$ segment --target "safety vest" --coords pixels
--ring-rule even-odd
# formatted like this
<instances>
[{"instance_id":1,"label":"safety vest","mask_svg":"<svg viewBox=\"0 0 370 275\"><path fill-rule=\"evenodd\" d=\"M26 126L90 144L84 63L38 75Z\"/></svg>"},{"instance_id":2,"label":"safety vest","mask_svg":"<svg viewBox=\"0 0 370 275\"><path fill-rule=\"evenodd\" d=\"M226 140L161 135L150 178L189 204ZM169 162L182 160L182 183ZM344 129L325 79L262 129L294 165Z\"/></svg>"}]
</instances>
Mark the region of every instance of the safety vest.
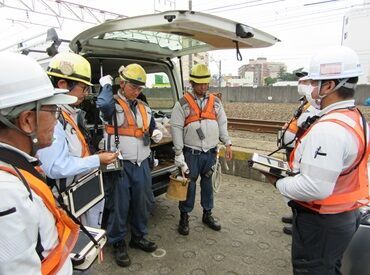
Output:
<instances>
[{"instance_id":1,"label":"safety vest","mask_svg":"<svg viewBox=\"0 0 370 275\"><path fill-rule=\"evenodd\" d=\"M123 110L125 119L123 124L118 127L118 135L123 136L143 137L148 130L149 129L148 116L146 111L145 106L142 102L138 101L138 106L143 122L143 127L138 129L135 119L127 102L122 99L118 97L114 97ZM105 131L110 135L115 135L114 125L105 125Z\"/></svg>"},{"instance_id":2,"label":"safety vest","mask_svg":"<svg viewBox=\"0 0 370 275\"><path fill-rule=\"evenodd\" d=\"M79 230L79 225L73 222L69 216L62 210L57 207L52 193L48 186L41 180L25 170L19 169L21 176L13 169L5 166L0 166L0 170L2 170L12 174L22 180L21 175L30 187L43 201L45 205L54 217L58 235L58 239L59 241L56 247L42 260L41 269L43 275L56 274L64 264L75 244L78 238Z\"/></svg>"},{"instance_id":3,"label":"safety vest","mask_svg":"<svg viewBox=\"0 0 370 275\"><path fill-rule=\"evenodd\" d=\"M356 159L352 165L340 174L337 180L332 194L325 199L309 202L295 201L299 204L305 207L321 214L346 212L368 204L369 202L369 187L367 163L370 152L370 147L365 145L367 141L364 138L364 130L361 126L361 117L358 111L347 110L335 110L326 114L340 114L344 115L354 122L352 126L345 121L339 118L326 118L324 116L314 124L322 122L332 122L340 125L355 135L358 141L358 154ZM291 155L289 164L292 169L295 152L298 146L296 146ZM312 129L312 125L304 134L301 139ZM365 148L366 150L364 157L362 158ZM367 123L363 127L367 127Z\"/></svg>"},{"instance_id":4,"label":"safety vest","mask_svg":"<svg viewBox=\"0 0 370 275\"><path fill-rule=\"evenodd\" d=\"M62 112L63 118L68 122L75 131L78 138L82 146L81 157L86 157L91 155L89 147L86 141L84 136L77 125L73 119L67 112L63 111Z\"/></svg>"},{"instance_id":5,"label":"safety vest","mask_svg":"<svg viewBox=\"0 0 370 275\"><path fill-rule=\"evenodd\" d=\"M208 100L206 106L204 106L203 110L200 109L193 96L188 92L184 93L184 98L188 104L190 109L190 115L186 117L184 126L186 126L190 123L197 121L203 120L204 119L217 120L215 109L214 110L215 97L213 94L209 94Z\"/></svg>"},{"instance_id":6,"label":"safety vest","mask_svg":"<svg viewBox=\"0 0 370 275\"><path fill-rule=\"evenodd\" d=\"M299 128L297 122L298 124L298 118L294 118L289 125L288 130L289 131L295 134L297 134ZM310 103L308 102L303 106L302 113L303 113L310 107Z\"/></svg>"}]
</instances>

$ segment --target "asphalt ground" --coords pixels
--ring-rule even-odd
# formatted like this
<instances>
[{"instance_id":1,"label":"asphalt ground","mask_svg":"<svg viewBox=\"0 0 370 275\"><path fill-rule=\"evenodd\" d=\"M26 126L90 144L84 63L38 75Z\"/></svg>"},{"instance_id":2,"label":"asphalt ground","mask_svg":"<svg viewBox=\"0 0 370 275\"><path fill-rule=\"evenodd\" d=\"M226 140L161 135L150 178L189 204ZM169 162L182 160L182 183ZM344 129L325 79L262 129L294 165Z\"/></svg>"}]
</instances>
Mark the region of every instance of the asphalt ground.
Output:
<instances>
[{"instance_id":1,"label":"asphalt ground","mask_svg":"<svg viewBox=\"0 0 370 275\"><path fill-rule=\"evenodd\" d=\"M159 248L155 253L149 253L129 247L128 252L132 262L131 266L124 268L117 266L114 260L112 247L106 246L104 250L104 260L102 264L94 263L89 274L184 274L188 275L215 274L275 274L292 274L290 260L291 238L282 232L281 216L290 213L290 209L284 204L281 196L270 184L240 177L228 175L222 175L222 183L219 193L215 194L215 202L214 215L220 222L223 228L218 232L212 231L201 222L202 211L199 201L200 194L198 189L195 209L190 216L190 234L186 236L178 235L177 228L179 219L178 202L167 199L164 194L156 198L155 207L149 222L149 232L148 239L156 242Z\"/></svg>"}]
</instances>

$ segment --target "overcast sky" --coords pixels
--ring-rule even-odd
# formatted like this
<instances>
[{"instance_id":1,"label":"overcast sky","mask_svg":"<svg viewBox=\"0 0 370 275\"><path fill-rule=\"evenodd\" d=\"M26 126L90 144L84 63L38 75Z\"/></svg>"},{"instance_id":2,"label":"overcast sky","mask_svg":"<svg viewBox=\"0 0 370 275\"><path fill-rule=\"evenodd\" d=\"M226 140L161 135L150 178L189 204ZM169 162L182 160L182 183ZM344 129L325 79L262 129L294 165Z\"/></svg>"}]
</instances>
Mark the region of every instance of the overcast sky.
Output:
<instances>
[{"instance_id":1,"label":"overcast sky","mask_svg":"<svg viewBox=\"0 0 370 275\"><path fill-rule=\"evenodd\" d=\"M200 11L228 18L254 27L276 36L283 41L271 47L262 49L242 50L243 61L236 61L235 50L223 51L216 51L211 53L212 60L222 60L222 73L231 73L236 74L239 66L248 63L249 58L265 57L270 61L276 61L285 62L288 66L288 71L307 66L309 58L319 48L330 45L340 45L342 32L343 16L348 9L370 1L357 0L229 0L192 0L193 10ZM3 7L0 11L0 49L18 42L22 39L30 37L45 31L52 26L59 26L55 18L38 15ZM129 16L152 13L156 10L161 11L172 9L189 9L189 0L137 0L133 1L121 0L83 0L75 1L69 0L69 2L78 3L108 11ZM83 30L94 25L91 24L83 24L73 21L66 20L61 22L62 28L57 30L62 38L71 38ZM218 70L215 62L210 61L211 69L215 74ZM20 6L17 0L4 2ZM40 26L24 23L28 21L46 26ZM26 3L31 3L33 0L22 0Z\"/></svg>"}]
</instances>

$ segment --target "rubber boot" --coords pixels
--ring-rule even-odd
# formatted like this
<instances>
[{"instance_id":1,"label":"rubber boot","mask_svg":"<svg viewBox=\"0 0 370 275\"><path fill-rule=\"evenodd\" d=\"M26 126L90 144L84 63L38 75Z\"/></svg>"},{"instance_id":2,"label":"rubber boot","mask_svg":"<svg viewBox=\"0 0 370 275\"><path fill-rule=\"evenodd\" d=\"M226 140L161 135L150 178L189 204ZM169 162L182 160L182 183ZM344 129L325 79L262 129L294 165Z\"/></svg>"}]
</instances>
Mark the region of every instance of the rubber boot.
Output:
<instances>
[{"instance_id":1,"label":"rubber boot","mask_svg":"<svg viewBox=\"0 0 370 275\"><path fill-rule=\"evenodd\" d=\"M130 265L131 263L131 261L129 257L127 252L127 248L126 244L124 240L121 241L113 244L115 260L116 260L117 265L124 267L126 267Z\"/></svg>"},{"instance_id":2,"label":"rubber boot","mask_svg":"<svg viewBox=\"0 0 370 275\"><path fill-rule=\"evenodd\" d=\"M181 212L180 217L180 219L178 228L178 232L182 235L188 235L189 233L189 218L188 213L184 212Z\"/></svg>"},{"instance_id":3,"label":"rubber boot","mask_svg":"<svg viewBox=\"0 0 370 275\"><path fill-rule=\"evenodd\" d=\"M212 216L212 214L211 210L204 210L202 219L203 223L207 225L210 228L216 231L222 230L221 229L221 225L216 221L215 220Z\"/></svg>"}]
</instances>

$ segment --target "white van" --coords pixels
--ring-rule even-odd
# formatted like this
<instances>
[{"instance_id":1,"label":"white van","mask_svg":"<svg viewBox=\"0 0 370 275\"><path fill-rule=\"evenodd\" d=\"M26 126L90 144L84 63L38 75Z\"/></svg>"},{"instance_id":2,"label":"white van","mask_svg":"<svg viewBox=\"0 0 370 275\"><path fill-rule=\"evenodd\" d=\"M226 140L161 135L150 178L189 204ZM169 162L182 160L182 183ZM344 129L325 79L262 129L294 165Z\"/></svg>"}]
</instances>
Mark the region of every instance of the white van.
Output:
<instances>
[{"instance_id":1,"label":"white van","mask_svg":"<svg viewBox=\"0 0 370 275\"><path fill-rule=\"evenodd\" d=\"M171 11L155 14L112 20L91 28L77 35L70 43L71 50L84 56L90 63L92 67L92 82L97 85L97 92L99 88L99 77L109 74L114 77L118 76L118 70L121 65L127 65L131 63L137 63L143 66L148 75L147 87L143 91L159 122L164 117L169 118L174 104L184 94L184 88L181 69L181 56L220 49L234 49L239 57L241 55L239 49L269 47L280 41L275 37L252 27L219 17L198 12L182 10L184 11ZM159 165L152 170L153 182L153 191L156 196L166 191L170 173L176 169L173 163L174 156L171 138L167 138L158 145L152 145L152 153L159 161ZM89 109L88 123L93 124L96 119L92 105L84 107Z\"/></svg>"}]
</instances>

